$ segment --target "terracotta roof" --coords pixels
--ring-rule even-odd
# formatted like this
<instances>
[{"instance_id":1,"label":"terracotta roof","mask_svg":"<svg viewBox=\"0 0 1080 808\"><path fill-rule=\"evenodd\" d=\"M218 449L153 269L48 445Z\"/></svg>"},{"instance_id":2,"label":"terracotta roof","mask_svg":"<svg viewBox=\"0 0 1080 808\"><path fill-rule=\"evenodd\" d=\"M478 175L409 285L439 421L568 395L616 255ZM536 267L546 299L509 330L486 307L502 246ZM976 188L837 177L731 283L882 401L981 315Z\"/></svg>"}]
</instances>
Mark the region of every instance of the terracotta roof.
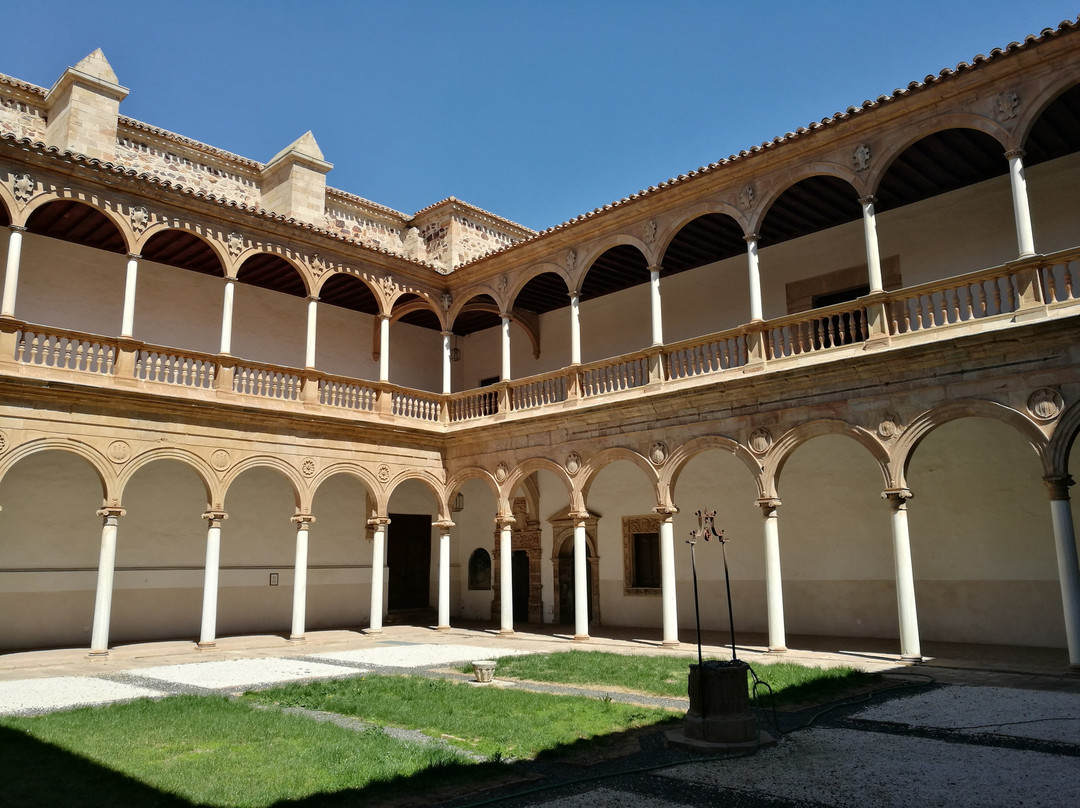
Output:
<instances>
[{"instance_id":1,"label":"terracotta roof","mask_svg":"<svg viewBox=\"0 0 1080 808\"><path fill-rule=\"evenodd\" d=\"M922 82L912 81L904 88L895 89L891 95L880 95L874 100L866 100L858 107L853 106L822 119L751 148L667 180L548 228L526 239L494 250L456 267L459 270L499 254L515 249L581 221L593 218L641 198L687 182L748 157L777 147L885 104L950 79L957 75L977 68L981 65L1035 45L1042 41L1080 28L1080 15L1074 20L1063 20L1056 29L1046 28L1037 35L1028 35L1022 43L1014 41L1002 48L994 48L986 55L978 54L969 62L960 62L955 69L944 68L936 75L927 75Z\"/></svg>"},{"instance_id":2,"label":"terracotta roof","mask_svg":"<svg viewBox=\"0 0 1080 808\"><path fill-rule=\"evenodd\" d=\"M410 217L406 214L397 210L345 191L327 186L326 190L328 195L337 197L346 201L352 202L384 212L391 214L395 217L402 219L403 223L409 220Z\"/></svg>"},{"instance_id":3,"label":"terracotta roof","mask_svg":"<svg viewBox=\"0 0 1080 808\"><path fill-rule=\"evenodd\" d=\"M47 90L39 86L27 83L5 74L0 73L0 84L7 84L28 92L39 95L44 99L47 94Z\"/></svg>"},{"instance_id":4,"label":"terracotta roof","mask_svg":"<svg viewBox=\"0 0 1080 808\"><path fill-rule=\"evenodd\" d=\"M520 224L452 196L450 196L425 207L413 214L414 218L443 206L457 205L497 221L502 224L512 227L526 233L534 235L538 232Z\"/></svg>"}]
</instances>

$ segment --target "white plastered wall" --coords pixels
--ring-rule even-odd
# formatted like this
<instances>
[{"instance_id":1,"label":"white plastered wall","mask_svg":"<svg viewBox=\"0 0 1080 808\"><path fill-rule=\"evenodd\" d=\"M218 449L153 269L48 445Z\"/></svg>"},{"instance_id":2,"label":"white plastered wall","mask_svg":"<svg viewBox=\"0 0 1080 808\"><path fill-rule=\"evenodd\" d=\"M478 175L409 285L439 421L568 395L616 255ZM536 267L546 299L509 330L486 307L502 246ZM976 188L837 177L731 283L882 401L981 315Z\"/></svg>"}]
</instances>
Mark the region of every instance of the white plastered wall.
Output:
<instances>
[{"instance_id":1,"label":"white plastered wall","mask_svg":"<svg viewBox=\"0 0 1080 808\"><path fill-rule=\"evenodd\" d=\"M451 597L452 612L462 619L487 621L491 619L491 606L494 595L493 587L476 590L468 589L468 563L472 552L480 547L492 557L492 584L494 584L494 556L496 501L489 487L481 481L473 479L465 483L460 490L464 498L464 509L453 514L455 526L452 530L451 546L454 569L459 572L459 597Z\"/></svg>"},{"instance_id":2,"label":"white plastered wall","mask_svg":"<svg viewBox=\"0 0 1080 808\"><path fill-rule=\"evenodd\" d=\"M367 626L370 612L371 570L373 542L367 538L366 488L358 479L345 474L337 474L322 482L315 494L312 511L317 520L309 526L306 626L308 631L330 628Z\"/></svg>"}]
</instances>

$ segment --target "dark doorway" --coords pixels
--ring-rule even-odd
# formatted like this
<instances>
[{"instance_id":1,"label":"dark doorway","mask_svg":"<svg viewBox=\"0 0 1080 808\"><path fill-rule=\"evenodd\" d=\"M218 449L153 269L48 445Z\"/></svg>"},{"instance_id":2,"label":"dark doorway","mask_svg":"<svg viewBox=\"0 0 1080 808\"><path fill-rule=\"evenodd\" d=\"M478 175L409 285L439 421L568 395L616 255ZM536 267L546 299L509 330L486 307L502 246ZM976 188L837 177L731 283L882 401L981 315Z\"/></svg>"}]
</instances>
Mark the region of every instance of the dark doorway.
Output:
<instances>
[{"instance_id":1,"label":"dark doorway","mask_svg":"<svg viewBox=\"0 0 1080 808\"><path fill-rule=\"evenodd\" d=\"M559 595L559 624L564 625L574 625L576 616L575 609L575 590L574 586L575 566L573 551L573 539L565 541L560 552L558 589ZM586 544L586 570L588 617L588 622L593 623L592 562L591 549Z\"/></svg>"},{"instance_id":2,"label":"dark doorway","mask_svg":"<svg viewBox=\"0 0 1080 808\"><path fill-rule=\"evenodd\" d=\"M388 610L421 609L430 607L429 597L431 545L431 517L427 515L390 514L386 552L388 572Z\"/></svg>"},{"instance_id":3,"label":"dark doorway","mask_svg":"<svg viewBox=\"0 0 1080 808\"><path fill-rule=\"evenodd\" d=\"M513 618L514 622L527 623L529 619L530 571L530 565L527 551L523 550L513 551L512 566Z\"/></svg>"}]
</instances>

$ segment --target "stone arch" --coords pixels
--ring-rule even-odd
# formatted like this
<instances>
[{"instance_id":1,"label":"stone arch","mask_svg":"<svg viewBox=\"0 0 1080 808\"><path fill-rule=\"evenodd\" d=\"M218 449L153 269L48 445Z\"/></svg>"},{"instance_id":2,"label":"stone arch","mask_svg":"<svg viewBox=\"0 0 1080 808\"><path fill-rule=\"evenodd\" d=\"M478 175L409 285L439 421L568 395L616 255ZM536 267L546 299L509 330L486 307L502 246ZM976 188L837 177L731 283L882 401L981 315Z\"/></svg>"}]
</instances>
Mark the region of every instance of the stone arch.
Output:
<instances>
[{"instance_id":1,"label":"stone arch","mask_svg":"<svg viewBox=\"0 0 1080 808\"><path fill-rule=\"evenodd\" d=\"M733 439L718 435L706 435L692 439L673 450L661 469L659 480L660 488L670 494L676 487L681 474L690 460L699 455L712 450L724 451L733 455L746 467L758 490L759 497L767 496L762 479L762 468L756 456L745 446Z\"/></svg>"},{"instance_id":2,"label":"stone arch","mask_svg":"<svg viewBox=\"0 0 1080 808\"><path fill-rule=\"evenodd\" d=\"M148 227L145 232L138 237L134 249L141 254L152 240L164 234L180 232L193 237L204 243L213 253L220 265L220 277L226 277L230 261L229 257L221 242L202 233L200 229L192 227L180 226L167 221L157 221Z\"/></svg>"},{"instance_id":3,"label":"stone arch","mask_svg":"<svg viewBox=\"0 0 1080 808\"><path fill-rule=\"evenodd\" d=\"M498 500L500 496L499 486L492 474L486 470L478 467L467 467L456 472L447 480L445 488L447 501L446 506L449 511L449 501L465 483L473 479L481 480L490 491L493 497Z\"/></svg>"},{"instance_id":4,"label":"stone arch","mask_svg":"<svg viewBox=\"0 0 1080 808\"><path fill-rule=\"evenodd\" d=\"M656 256L654 250L637 237L626 234L616 234L604 238L589 245L587 251L577 256L577 270L569 273L574 280L574 287L580 292L586 276L593 267L598 259L611 249L624 246L632 247L640 253L648 266L656 264ZM647 275L642 282L648 280Z\"/></svg>"},{"instance_id":5,"label":"stone arch","mask_svg":"<svg viewBox=\"0 0 1080 808\"><path fill-rule=\"evenodd\" d=\"M306 487L302 478L294 467L280 458L268 455L256 455L244 459L228 470L221 481L222 499L222 506L225 507L229 490L241 475L250 470L264 467L276 471L284 477L292 489L295 500L294 504L298 513L304 512L303 508L311 503L304 501L304 494Z\"/></svg>"},{"instance_id":6,"label":"stone arch","mask_svg":"<svg viewBox=\"0 0 1080 808\"><path fill-rule=\"evenodd\" d=\"M776 496L779 479L784 466L795 450L815 437L830 434L841 435L851 438L868 450L872 458L877 464L882 475L883 484L886 488L893 487L889 452L870 431L838 419L812 421L798 426L782 435L768 451L762 464L762 482L764 490L763 496Z\"/></svg>"},{"instance_id":7,"label":"stone arch","mask_svg":"<svg viewBox=\"0 0 1080 808\"><path fill-rule=\"evenodd\" d=\"M1046 474L1052 473L1053 467L1047 438L1039 428L1030 418L1007 406L992 401L976 399L962 399L940 405L917 416L904 430L891 451L891 465L898 477L891 487L906 487L907 471L913 454L919 443L937 427L954 420L967 417L982 417L1003 422L1020 433L1034 450Z\"/></svg>"},{"instance_id":8,"label":"stone arch","mask_svg":"<svg viewBox=\"0 0 1080 808\"><path fill-rule=\"evenodd\" d=\"M241 283L245 283L289 295L306 298L311 295L312 282L304 266L294 259L287 257L272 249L261 249L253 248L238 256L235 263L236 269L236 280ZM280 284L276 285L270 285L266 282L252 281L245 281L241 277L247 267L249 272L259 272L258 263L263 262L268 264L263 257L276 259L289 267L296 275L302 287L302 295L300 289L283 289ZM251 268L254 262L255 268Z\"/></svg>"},{"instance_id":9,"label":"stone arch","mask_svg":"<svg viewBox=\"0 0 1080 808\"><path fill-rule=\"evenodd\" d=\"M15 214L19 207L12 193L8 188L7 183L0 183L0 214L6 219L5 224L17 224Z\"/></svg>"},{"instance_id":10,"label":"stone arch","mask_svg":"<svg viewBox=\"0 0 1080 808\"><path fill-rule=\"evenodd\" d=\"M354 272L343 269L332 269L317 279L312 288L312 295L317 297L321 295L323 289L329 281L339 278L349 278L363 285L368 290L375 300L378 305L382 298L380 291L368 278Z\"/></svg>"},{"instance_id":11,"label":"stone arch","mask_svg":"<svg viewBox=\"0 0 1080 808\"><path fill-rule=\"evenodd\" d=\"M515 489L523 484L525 479L534 472L542 470L552 472L565 486L568 499L572 508L578 507L580 497L574 488L574 483L561 466L547 458L535 457L521 461L510 471L505 480L501 483L498 498L500 509L508 505L510 497ZM508 510L506 514L500 512L499 516L506 516L510 515Z\"/></svg>"},{"instance_id":12,"label":"stone arch","mask_svg":"<svg viewBox=\"0 0 1080 808\"><path fill-rule=\"evenodd\" d=\"M103 504L115 506L120 505L120 490L113 466L96 448L88 444L66 438L40 438L23 443L0 457L0 483L7 473L21 460L34 454L47 451L63 451L80 457L88 463L101 484Z\"/></svg>"},{"instance_id":13,"label":"stone arch","mask_svg":"<svg viewBox=\"0 0 1080 808\"><path fill-rule=\"evenodd\" d=\"M1067 474L1072 449L1078 434L1080 434L1080 402L1076 402L1066 409L1059 419L1049 444L1048 453L1051 474Z\"/></svg>"},{"instance_id":14,"label":"stone arch","mask_svg":"<svg viewBox=\"0 0 1080 808\"><path fill-rule=\"evenodd\" d=\"M357 479L367 490L373 499L377 499L380 486L373 474L360 464L349 462L337 462L319 470L317 474L310 480L308 485L312 501L316 495L321 485L331 477L343 474Z\"/></svg>"},{"instance_id":15,"label":"stone arch","mask_svg":"<svg viewBox=\"0 0 1080 808\"><path fill-rule=\"evenodd\" d=\"M1025 146L1032 131L1037 124L1045 111L1061 96L1080 84L1080 80L1073 74L1065 73L1060 76L1048 77L1045 82L1036 85L1036 94L1024 104L1024 111L1020 116L1020 121L1016 128L1012 148Z\"/></svg>"},{"instance_id":16,"label":"stone arch","mask_svg":"<svg viewBox=\"0 0 1080 808\"><path fill-rule=\"evenodd\" d=\"M408 469L394 476L385 484L385 501L388 505L396 489L410 480L414 480L420 483L427 489L434 499L438 507L440 520L450 520L450 510L447 503L447 496L444 482L436 478L428 471Z\"/></svg>"},{"instance_id":17,"label":"stone arch","mask_svg":"<svg viewBox=\"0 0 1080 808\"><path fill-rule=\"evenodd\" d=\"M860 194L860 179L850 170L834 163L819 161L800 166L798 172L784 178L785 182L776 184L758 201L749 217L749 233L760 234L763 224L778 200L796 186L805 181L820 177L826 177L842 181L851 187L853 195L857 199Z\"/></svg>"},{"instance_id":18,"label":"stone arch","mask_svg":"<svg viewBox=\"0 0 1080 808\"><path fill-rule=\"evenodd\" d=\"M51 235L47 233L43 235L98 249L102 249L121 255L131 253L133 249L129 228L121 215L110 206L104 206L73 196L66 196L61 193L47 192L36 197L29 202L23 212L23 220L29 232L35 232L32 228L34 218L40 218L46 208L53 205L64 205L83 206L104 218L114 229L114 236L118 237L122 244L104 247L80 240Z\"/></svg>"},{"instance_id":19,"label":"stone arch","mask_svg":"<svg viewBox=\"0 0 1080 808\"><path fill-rule=\"evenodd\" d=\"M663 506L666 492L660 492L660 478L654 465L646 458L638 452L622 447L612 447L600 451L583 462L582 467L578 474L581 481L580 490L583 504L587 502L588 492L599 473L607 466L618 461L627 461L636 466L645 474L648 482L653 487L657 506Z\"/></svg>"},{"instance_id":20,"label":"stone arch","mask_svg":"<svg viewBox=\"0 0 1080 808\"><path fill-rule=\"evenodd\" d=\"M514 281L508 288L506 297L508 302L514 302L520 293L530 281L545 274L555 275L562 279L566 285L568 294L573 290L571 277L564 267L551 262L545 262L530 266L516 276Z\"/></svg>"},{"instance_id":21,"label":"stone arch","mask_svg":"<svg viewBox=\"0 0 1080 808\"><path fill-rule=\"evenodd\" d=\"M807 166L789 181L772 189L763 199L752 218L753 232L759 236L759 244L762 248L804 236L861 218L861 208L858 203L860 192L858 181L851 172L829 163L815 163ZM835 191L834 196L846 196L849 189L851 208L846 214L841 205L847 202L838 198L835 202L826 201L816 206L815 210L824 210L827 214L817 216L821 221L820 227L815 224L808 230L796 231L794 235L782 234L779 239L770 231L780 227L773 218L774 227L768 227L770 215L779 210L779 203L794 192L791 203L799 206L798 195L800 186L818 191Z\"/></svg>"},{"instance_id":22,"label":"stone arch","mask_svg":"<svg viewBox=\"0 0 1080 808\"><path fill-rule=\"evenodd\" d=\"M224 492L217 489L217 474L205 460L196 454L185 449L169 447L170 448L152 449L133 458L122 468L118 480L118 488L122 495L132 477L140 470L146 466L161 460L174 460L192 469L203 486L208 510L220 510Z\"/></svg>"},{"instance_id":23,"label":"stone arch","mask_svg":"<svg viewBox=\"0 0 1080 808\"><path fill-rule=\"evenodd\" d=\"M671 220L665 227L662 236L657 239L656 244L657 263L662 265L672 242L686 226L697 219L714 214L728 217L734 221L742 231L744 236L749 233L749 222L744 214L734 206L722 201L703 201L682 209L677 217Z\"/></svg>"}]
</instances>

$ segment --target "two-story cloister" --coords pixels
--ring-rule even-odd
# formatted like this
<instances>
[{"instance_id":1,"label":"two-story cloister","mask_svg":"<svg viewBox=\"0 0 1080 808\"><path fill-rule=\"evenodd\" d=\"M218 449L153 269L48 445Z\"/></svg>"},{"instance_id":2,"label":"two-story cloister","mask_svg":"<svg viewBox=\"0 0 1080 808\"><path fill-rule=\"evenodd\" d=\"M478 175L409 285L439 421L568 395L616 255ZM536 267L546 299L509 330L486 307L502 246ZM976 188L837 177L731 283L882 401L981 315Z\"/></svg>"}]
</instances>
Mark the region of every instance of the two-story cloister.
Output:
<instances>
[{"instance_id":1,"label":"two-story cloister","mask_svg":"<svg viewBox=\"0 0 1080 808\"><path fill-rule=\"evenodd\" d=\"M1059 647L1080 666L1080 570L1068 490L1080 466L1072 450L1080 423L1080 25L1068 22L538 233L451 197L410 216L326 185L330 166L310 132L262 164L122 116L123 86L99 50L67 70L49 90L0 75L0 607L0 649L82 646L102 655L115 643L189 637L210 648L219 636L346 627L379 631L388 614L449 627L457 620L492 620L506 633L527 624L558 623L577 641L611 626L647 626L664 645L690 639L695 617L688 537L704 507L725 531L736 625L784 651L788 634L884 638L884 649L916 661L932 641ZM723 561L715 543L696 547L703 628L727 629Z\"/></svg>"}]
</instances>

